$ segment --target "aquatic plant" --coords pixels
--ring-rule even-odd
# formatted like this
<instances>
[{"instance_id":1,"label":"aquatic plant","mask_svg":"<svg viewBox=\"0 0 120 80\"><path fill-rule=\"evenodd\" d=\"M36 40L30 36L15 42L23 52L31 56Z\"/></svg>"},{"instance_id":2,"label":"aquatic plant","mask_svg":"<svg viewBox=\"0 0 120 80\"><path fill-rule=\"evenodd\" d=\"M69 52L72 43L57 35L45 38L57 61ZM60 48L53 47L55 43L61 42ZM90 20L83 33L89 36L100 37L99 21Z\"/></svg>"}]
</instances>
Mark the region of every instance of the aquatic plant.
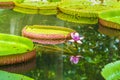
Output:
<instances>
[{"instance_id":1,"label":"aquatic plant","mask_svg":"<svg viewBox=\"0 0 120 80\"><path fill-rule=\"evenodd\" d=\"M85 20L86 18L90 21L92 16L92 18L98 18L99 13L103 12L104 11L118 9L120 9L120 4L119 4L120 2L105 2L103 5L102 3L98 4L95 3L87 0L77 0L73 1L71 0L67 0L69 1L64 1L62 2L58 5L59 11L57 15L58 15L58 19L59 17L60 19L69 21L74 22L80 22L79 20L83 21L82 20L82 18L85 24L84 18ZM73 19L69 18L72 16ZM63 15L64 13L66 15ZM59 13L60 11L60 15ZM61 14L62 12L63 14ZM68 20L67 18L68 16Z\"/></svg>"},{"instance_id":2,"label":"aquatic plant","mask_svg":"<svg viewBox=\"0 0 120 80\"><path fill-rule=\"evenodd\" d=\"M51 46L46 45L48 46L37 44L36 45L37 47L35 48L42 48L47 49L44 51L48 51L49 49L49 52L58 51L63 52L65 56L67 55L65 54L70 55L66 57L68 57L70 58L70 62L73 64L77 64L78 63L80 58L83 58L79 49L80 48L80 44L82 44L82 41L81 41L84 37L81 36L81 38L77 32L71 32L71 41L70 39L66 41L67 42L63 44L65 45L61 47L62 46L53 45L55 46L49 45Z\"/></svg>"},{"instance_id":3,"label":"aquatic plant","mask_svg":"<svg viewBox=\"0 0 120 80\"><path fill-rule=\"evenodd\" d=\"M57 13L57 18L61 19L65 21L77 23L86 24L97 24L98 22L98 18L84 17L79 16L81 15L71 15L60 12Z\"/></svg>"},{"instance_id":4,"label":"aquatic plant","mask_svg":"<svg viewBox=\"0 0 120 80\"><path fill-rule=\"evenodd\" d=\"M62 27L56 26L52 26L38 25L34 25L32 26L25 26L22 31L22 35L25 37L29 38L35 42L37 42L43 44L58 44L63 43L70 39L71 38L70 35L71 32L75 32L76 31L69 28Z\"/></svg>"},{"instance_id":5,"label":"aquatic plant","mask_svg":"<svg viewBox=\"0 0 120 80\"><path fill-rule=\"evenodd\" d=\"M30 0L25 0L25 1L20 3L16 2L15 3L15 8L12 10L19 12L30 14L39 14L48 15L52 15L57 13L57 6L59 2L49 2L43 1L39 1L35 2L37 1L33 2L29 1Z\"/></svg>"},{"instance_id":6,"label":"aquatic plant","mask_svg":"<svg viewBox=\"0 0 120 80\"><path fill-rule=\"evenodd\" d=\"M4 71L1 70L0 73L0 80L35 80L29 77L18 74L8 72Z\"/></svg>"},{"instance_id":7,"label":"aquatic plant","mask_svg":"<svg viewBox=\"0 0 120 80\"><path fill-rule=\"evenodd\" d=\"M82 57L79 55L75 56L70 56L70 60L72 64L76 64L80 61L78 60Z\"/></svg>"},{"instance_id":8,"label":"aquatic plant","mask_svg":"<svg viewBox=\"0 0 120 80\"><path fill-rule=\"evenodd\" d=\"M99 15L99 23L104 26L111 28L118 29L120 29L120 16L119 12L120 14L120 9L113 9L115 10L104 11L106 12L101 12Z\"/></svg>"},{"instance_id":9,"label":"aquatic plant","mask_svg":"<svg viewBox=\"0 0 120 80\"><path fill-rule=\"evenodd\" d=\"M71 37L72 39L68 41L73 42L75 42L81 44L82 44L81 40L85 38L83 37L82 37L78 34L80 33L74 32L72 34L71 32Z\"/></svg>"},{"instance_id":10,"label":"aquatic plant","mask_svg":"<svg viewBox=\"0 0 120 80\"><path fill-rule=\"evenodd\" d=\"M116 62L112 62L104 66L104 67L101 72L102 76L107 80L119 80L120 78L120 66L119 68L120 64L120 61L114 61Z\"/></svg>"},{"instance_id":11,"label":"aquatic plant","mask_svg":"<svg viewBox=\"0 0 120 80\"><path fill-rule=\"evenodd\" d=\"M5 34L0 34L0 65L5 65L17 63L24 62L29 60L33 58L35 58L36 54L35 53L34 46L32 41L26 38L21 37L13 35Z\"/></svg>"}]
</instances>

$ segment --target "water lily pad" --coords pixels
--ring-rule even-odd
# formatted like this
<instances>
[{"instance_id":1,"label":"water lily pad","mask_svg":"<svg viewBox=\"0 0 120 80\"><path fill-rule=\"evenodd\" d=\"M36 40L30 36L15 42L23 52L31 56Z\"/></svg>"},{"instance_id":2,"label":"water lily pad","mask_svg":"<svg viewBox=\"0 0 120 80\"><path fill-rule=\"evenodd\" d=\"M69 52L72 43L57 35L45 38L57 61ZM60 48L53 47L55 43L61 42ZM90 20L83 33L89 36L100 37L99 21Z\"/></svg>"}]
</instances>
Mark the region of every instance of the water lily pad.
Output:
<instances>
[{"instance_id":1,"label":"water lily pad","mask_svg":"<svg viewBox=\"0 0 120 80\"><path fill-rule=\"evenodd\" d=\"M40 1L38 2L33 2L29 0L30 1L26 0L28 1L24 0L26 1L19 3L20 2L15 2L15 6L13 10L18 12L30 14L39 14L48 15L52 15L57 13L57 6L58 2L49 2L45 3Z\"/></svg>"},{"instance_id":2,"label":"water lily pad","mask_svg":"<svg viewBox=\"0 0 120 80\"><path fill-rule=\"evenodd\" d=\"M12 73L7 72L3 71L0 71L0 80L35 80L31 78L23 75Z\"/></svg>"},{"instance_id":3,"label":"water lily pad","mask_svg":"<svg viewBox=\"0 0 120 80\"><path fill-rule=\"evenodd\" d=\"M120 16L119 12L120 14L120 9L116 9L114 10L106 11L99 14L99 23L103 25L104 26L116 29L120 29Z\"/></svg>"},{"instance_id":4,"label":"water lily pad","mask_svg":"<svg viewBox=\"0 0 120 80\"><path fill-rule=\"evenodd\" d=\"M97 24L98 23L98 19L97 18L87 17L80 17L79 15L77 16L72 15L59 12L57 15L58 18L69 22L79 23L84 24Z\"/></svg>"},{"instance_id":5,"label":"water lily pad","mask_svg":"<svg viewBox=\"0 0 120 80\"><path fill-rule=\"evenodd\" d=\"M118 60L119 61L112 62L104 66L104 67L101 72L102 76L106 79L104 80L119 80L120 78L120 66L119 68L120 64L120 61Z\"/></svg>"},{"instance_id":6,"label":"water lily pad","mask_svg":"<svg viewBox=\"0 0 120 80\"><path fill-rule=\"evenodd\" d=\"M72 15L77 16L75 15L82 17L96 17L94 18L98 17L99 13L103 11L116 9L120 9L120 2L115 2L109 3L108 1L105 5L103 4L97 4L93 5L93 3L88 0L77 0L75 1L71 0L67 0L69 1L64 1L60 4L59 5L58 7L60 11L66 14Z\"/></svg>"},{"instance_id":7,"label":"water lily pad","mask_svg":"<svg viewBox=\"0 0 120 80\"><path fill-rule=\"evenodd\" d=\"M0 65L11 64L15 63L22 62L26 61L34 57L35 57L35 55L34 46L32 41L26 38L21 37L13 35L5 34L0 34Z\"/></svg>"},{"instance_id":8,"label":"water lily pad","mask_svg":"<svg viewBox=\"0 0 120 80\"><path fill-rule=\"evenodd\" d=\"M71 32L75 32L75 31L69 28L62 27L56 26L52 26L38 25L35 25L31 26L25 26L27 27L23 28L22 33L22 35L33 40L35 42L37 42L43 44L57 44L62 43L71 38L70 35Z\"/></svg>"}]
</instances>

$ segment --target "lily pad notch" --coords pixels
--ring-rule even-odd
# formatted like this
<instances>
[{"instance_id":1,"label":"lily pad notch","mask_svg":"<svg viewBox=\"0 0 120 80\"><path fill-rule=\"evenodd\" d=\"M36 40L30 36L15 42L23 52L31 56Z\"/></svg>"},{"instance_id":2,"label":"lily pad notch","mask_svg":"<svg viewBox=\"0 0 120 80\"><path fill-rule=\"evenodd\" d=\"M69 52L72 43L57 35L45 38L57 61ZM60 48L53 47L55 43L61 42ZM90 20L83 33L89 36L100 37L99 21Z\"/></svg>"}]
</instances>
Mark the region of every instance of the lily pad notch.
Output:
<instances>
[{"instance_id":1,"label":"lily pad notch","mask_svg":"<svg viewBox=\"0 0 120 80\"><path fill-rule=\"evenodd\" d=\"M22 31L22 35L25 37L29 38L34 42L40 43L43 44L60 44L65 42L70 39L71 39L70 33L73 32L74 32L76 31L69 28L62 27L58 26L52 26L38 25L34 25L32 26L25 26Z\"/></svg>"},{"instance_id":2,"label":"lily pad notch","mask_svg":"<svg viewBox=\"0 0 120 80\"><path fill-rule=\"evenodd\" d=\"M25 62L32 59L36 57L36 54L33 42L30 40L26 38L18 36L7 34L2 34L1 32L0 37L0 65L5 65L18 63Z\"/></svg>"}]
</instances>

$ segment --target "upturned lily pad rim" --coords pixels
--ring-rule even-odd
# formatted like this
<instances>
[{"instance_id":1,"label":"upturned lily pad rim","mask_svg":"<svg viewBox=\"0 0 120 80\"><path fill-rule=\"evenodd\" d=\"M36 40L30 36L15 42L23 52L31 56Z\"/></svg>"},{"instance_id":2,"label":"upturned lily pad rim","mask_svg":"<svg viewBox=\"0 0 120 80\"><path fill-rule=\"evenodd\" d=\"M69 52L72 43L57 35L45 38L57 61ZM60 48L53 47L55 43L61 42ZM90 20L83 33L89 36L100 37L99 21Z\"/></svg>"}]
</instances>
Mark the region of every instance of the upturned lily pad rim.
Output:
<instances>
[{"instance_id":1,"label":"upturned lily pad rim","mask_svg":"<svg viewBox=\"0 0 120 80\"><path fill-rule=\"evenodd\" d=\"M71 39L70 33L73 32L77 32L75 30L68 28L59 26L55 26L41 25L34 25L32 26L27 26L23 28L22 33L23 36L29 38L34 42L40 43L43 44L59 44L63 43L68 40ZM37 30L39 31L36 31ZM32 32L33 31L35 32Z\"/></svg>"},{"instance_id":2,"label":"upturned lily pad rim","mask_svg":"<svg viewBox=\"0 0 120 80\"><path fill-rule=\"evenodd\" d=\"M47 10L51 9L55 10L54 9L56 10L57 8L57 4L59 4L59 2L53 2L45 3L44 5L40 4L38 5L40 6L30 5L26 5L29 4L33 3L31 2L25 2L17 3L19 2L14 2L15 4L15 6L28 9L33 9L37 10L42 9L40 10L45 9L49 9ZM28 3L26 4L23 3ZM38 4L38 3L37 2L37 4Z\"/></svg>"},{"instance_id":3,"label":"upturned lily pad rim","mask_svg":"<svg viewBox=\"0 0 120 80\"><path fill-rule=\"evenodd\" d=\"M72 15L80 15L82 17L98 17L99 13L103 12L104 11L118 9L120 9L120 5L119 8L117 4L120 4L116 2L115 2L111 4L105 5L99 5L101 4L93 5L92 6L90 2L88 2L84 3L86 4L80 3L78 5L78 1L77 3L72 2L71 4L68 0L68 3L68 4L66 3L65 5L63 0L63 3L59 4L58 8L59 8L61 12ZM74 6L78 6L79 9L76 8L78 7L74 8L76 7ZM91 10L89 7L91 6ZM102 7L101 9L99 8ZM67 5L70 4L69 5L69 6ZM94 10L95 9L97 10Z\"/></svg>"},{"instance_id":4,"label":"upturned lily pad rim","mask_svg":"<svg viewBox=\"0 0 120 80\"><path fill-rule=\"evenodd\" d=\"M41 25L34 25L32 26L26 25L23 29L27 30L27 28L32 29L39 29L37 30L41 29L50 30L63 31L70 33L70 32L74 32L75 30L68 28L59 26L55 26ZM42 32L44 33L41 34L40 32L39 35L41 35L45 34L50 35L54 33L54 34L58 35L60 33L52 32L50 34ZM36 34L37 34L39 33L35 33L35 32L31 30L32 31L28 31L26 32L31 32L32 34L32 32ZM62 35L63 35L63 34L62 33ZM67 33L67 35L68 35L68 34Z\"/></svg>"},{"instance_id":5,"label":"upturned lily pad rim","mask_svg":"<svg viewBox=\"0 0 120 80\"><path fill-rule=\"evenodd\" d=\"M22 54L27 52L32 51L35 49L34 46L33 42L29 39L24 37L13 35L0 33L0 45L2 46L2 50L0 52L0 56L4 56L15 55ZM11 49L14 51L9 50ZM9 46L9 47L6 46L10 45ZM17 50L18 48L19 50L20 51ZM24 49L19 49L22 48ZM12 48L9 48L10 47Z\"/></svg>"},{"instance_id":6,"label":"upturned lily pad rim","mask_svg":"<svg viewBox=\"0 0 120 80\"><path fill-rule=\"evenodd\" d=\"M93 18L95 17L92 18L88 17L84 17L76 16L76 17L73 15L66 14L61 12L60 11L57 15L58 18L61 19L65 21L77 23L84 24L97 24L98 22L98 18Z\"/></svg>"},{"instance_id":7,"label":"upturned lily pad rim","mask_svg":"<svg viewBox=\"0 0 120 80\"><path fill-rule=\"evenodd\" d=\"M116 22L115 20L111 20L111 18L115 18L120 17L120 13L119 15L120 11L120 9L113 9L115 10L110 10L102 12L99 14L99 23L103 25L104 26L117 29L120 29L120 22Z\"/></svg>"}]
</instances>

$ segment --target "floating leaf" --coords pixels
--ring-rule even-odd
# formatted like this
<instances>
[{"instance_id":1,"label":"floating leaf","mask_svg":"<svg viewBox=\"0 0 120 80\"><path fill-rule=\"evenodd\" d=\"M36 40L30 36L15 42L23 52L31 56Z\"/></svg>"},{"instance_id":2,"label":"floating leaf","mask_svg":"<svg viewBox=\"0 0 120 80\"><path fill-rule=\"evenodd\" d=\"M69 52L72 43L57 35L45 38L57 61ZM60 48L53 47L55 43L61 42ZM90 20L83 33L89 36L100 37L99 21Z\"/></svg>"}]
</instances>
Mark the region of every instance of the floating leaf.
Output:
<instances>
[{"instance_id":1,"label":"floating leaf","mask_svg":"<svg viewBox=\"0 0 120 80\"><path fill-rule=\"evenodd\" d=\"M22 33L22 35L31 39L35 42L37 42L43 44L59 44L65 42L65 41L70 39L71 38L70 35L71 32L75 32L76 31L69 28L54 26L50 26L38 25L34 25L32 26L25 26L27 27L23 28Z\"/></svg>"},{"instance_id":2,"label":"floating leaf","mask_svg":"<svg viewBox=\"0 0 120 80\"><path fill-rule=\"evenodd\" d=\"M0 34L0 65L9 64L20 62L22 62L32 58L36 56L35 55L34 46L32 41L26 38L21 37L13 35L5 34Z\"/></svg>"},{"instance_id":3,"label":"floating leaf","mask_svg":"<svg viewBox=\"0 0 120 80\"><path fill-rule=\"evenodd\" d=\"M29 77L18 74L11 73L3 71L0 71L0 80L35 80L31 78L29 78Z\"/></svg>"},{"instance_id":4,"label":"floating leaf","mask_svg":"<svg viewBox=\"0 0 120 80\"><path fill-rule=\"evenodd\" d=\"M107 80L119 80L120 78L120 61L115 61L117 62L113 62L106 65L105 66L102 70L101 73L103 77Z\"/></svg>"},{"instance_id":5,"label":"floating leaf","mask_svg":"<svg viewBox=\"0 0 120 80\"><path fill-rule=\"evenodd\" d=\"M103 25L104 26L117 29L120 29L120 16L119 12L120 14L120 9L114 9L116 10L111 10L103 12L99 14L99 23Z\"/></svg>"}]
</instances>

